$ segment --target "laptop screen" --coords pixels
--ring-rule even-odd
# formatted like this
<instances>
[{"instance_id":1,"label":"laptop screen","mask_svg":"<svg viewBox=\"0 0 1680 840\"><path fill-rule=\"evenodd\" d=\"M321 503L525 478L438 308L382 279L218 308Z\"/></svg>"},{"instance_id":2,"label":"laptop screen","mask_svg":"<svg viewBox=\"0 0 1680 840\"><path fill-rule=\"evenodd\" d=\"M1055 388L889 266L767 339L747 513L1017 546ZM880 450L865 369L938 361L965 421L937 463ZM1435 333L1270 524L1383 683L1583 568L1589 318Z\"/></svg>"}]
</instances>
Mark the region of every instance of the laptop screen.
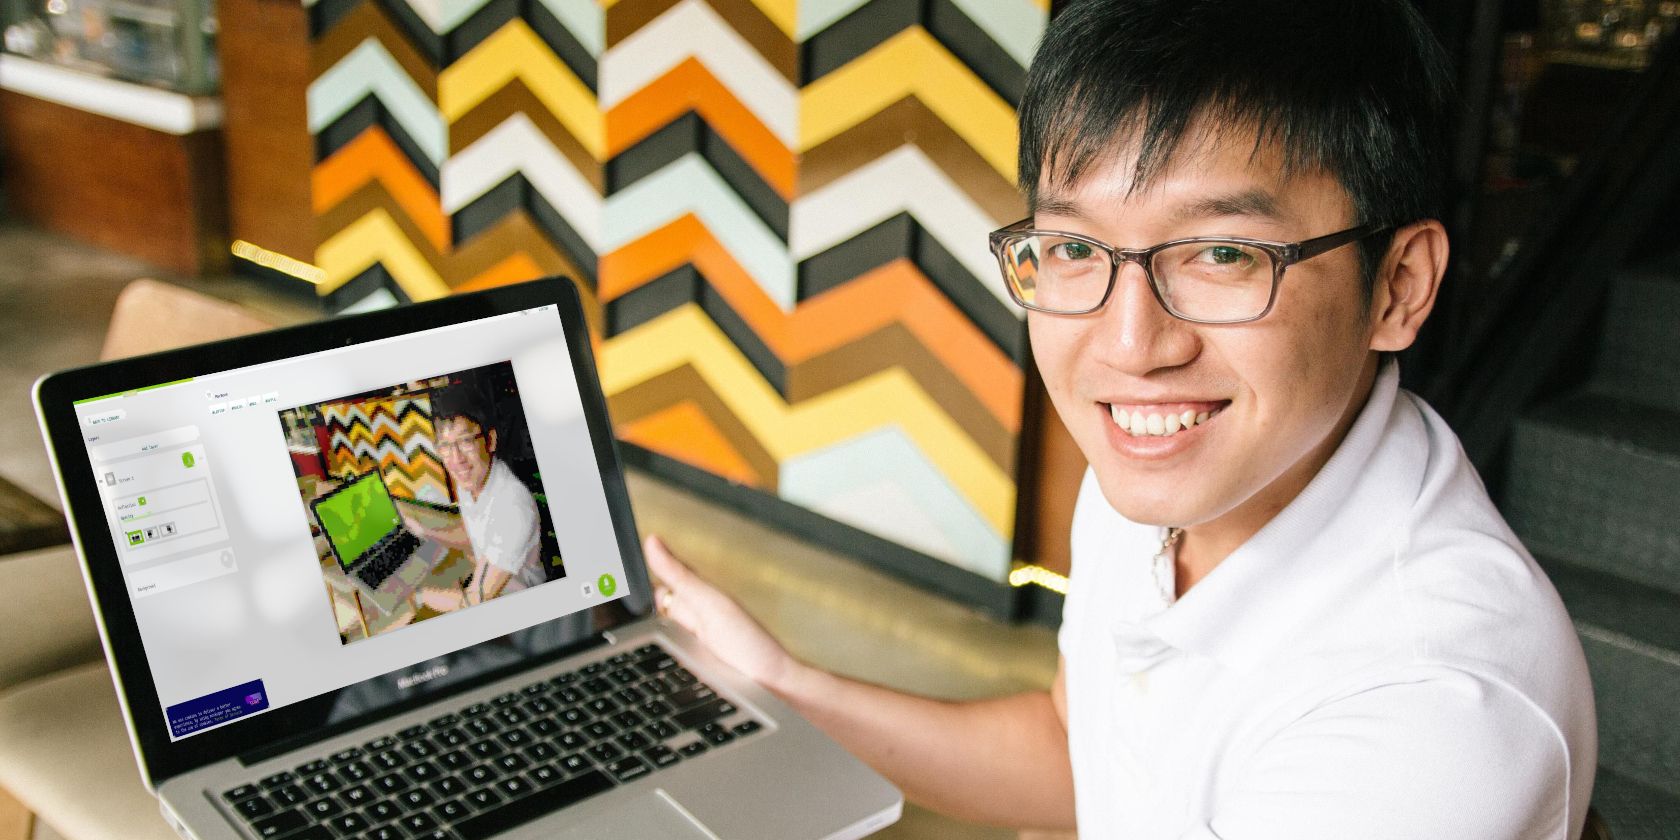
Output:
<instances>
[{"instance_id":1,"label":"laptop screen","mask_svg":"<svg viewBox=\"0 0 1680 840\"><path fill-rule=\"evenodd\" d=\"M399 527L401 518L378 470L371 470L362 476L346 483L335 492L318 500L314 506L315 518L327 537L341 567L348 571L366 553Z\"/></svg>"},{"instance_id":2,"label":"laptop screen","mask_svg":"<svg viewBox=\"0 0 1680 840\"><path fill-rule=\"evenodd\" d=\"M169 743L254 722L282 710L288 731L352 720L466 680L560 650L647 607L614 602L645 594L645 582L631 587L603 481L618 474L600 440L605 417L588 418L559 311L551 304L220 370L205 370L75 402L74 412ZM204 741L249 746L250 739L229 737ZM88 513L76 510L84 544Z\"/></svg>"}]
</instances>

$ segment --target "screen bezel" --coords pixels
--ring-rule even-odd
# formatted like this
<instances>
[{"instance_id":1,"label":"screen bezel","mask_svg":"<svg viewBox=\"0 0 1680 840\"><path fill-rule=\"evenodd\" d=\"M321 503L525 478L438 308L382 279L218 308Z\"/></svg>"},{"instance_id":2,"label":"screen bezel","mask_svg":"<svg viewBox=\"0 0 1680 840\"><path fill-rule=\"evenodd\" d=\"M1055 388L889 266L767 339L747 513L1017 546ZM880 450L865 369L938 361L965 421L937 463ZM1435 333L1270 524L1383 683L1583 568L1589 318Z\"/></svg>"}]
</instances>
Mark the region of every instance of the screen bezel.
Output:
<instances>
[{"instance_id":1,"label":"screen bezel","mask_svg":"<svg viewBox=\"0 0 1680 840\"><path fill-rule=\"evenodd\" d=\"M145 652L74 405L76 401L164 382L209 375L554 304L558 312L628 584L620 601L625 617L600 624L578 643L485 676L517 671L599 641L603 632L644 617L651 611L652 591L644 560L578 294L570 279L554 277L527 283L296 326L228 340L72 369L46 376L35 386L36 407L59 478L71 530L100 620L107 655L116 674L145 776L153 788L169 778L227 758L269 752L280 733L290 748L474 687L472 680L421 693L368 715L323 725L334 697L362 682L265 712L242 724L238 722L172 741ZM366 681L382 681L405 668Z\"/></svg>"}]
</instances>

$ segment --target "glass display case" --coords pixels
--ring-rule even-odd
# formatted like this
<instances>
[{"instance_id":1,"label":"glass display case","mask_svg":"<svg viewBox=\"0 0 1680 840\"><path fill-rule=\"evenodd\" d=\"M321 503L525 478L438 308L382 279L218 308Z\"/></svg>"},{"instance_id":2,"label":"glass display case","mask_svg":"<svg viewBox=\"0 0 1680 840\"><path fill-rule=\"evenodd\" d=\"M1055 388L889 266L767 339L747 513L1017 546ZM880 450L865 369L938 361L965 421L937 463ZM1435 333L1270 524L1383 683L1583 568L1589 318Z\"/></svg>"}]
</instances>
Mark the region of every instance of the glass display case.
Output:
<instances>
[{"instance_id":1,"label":"glass display case","mask_svg":"<svg viewBox=\"0 0 1680 840\"><path fill-rule=\"evenodd\" d=\"M0 28L6 53L98 75L191 94L206 94L216 91L219 76L213 43L217 25L211 0L0 0Z\"/></svg>"}]
</instances>

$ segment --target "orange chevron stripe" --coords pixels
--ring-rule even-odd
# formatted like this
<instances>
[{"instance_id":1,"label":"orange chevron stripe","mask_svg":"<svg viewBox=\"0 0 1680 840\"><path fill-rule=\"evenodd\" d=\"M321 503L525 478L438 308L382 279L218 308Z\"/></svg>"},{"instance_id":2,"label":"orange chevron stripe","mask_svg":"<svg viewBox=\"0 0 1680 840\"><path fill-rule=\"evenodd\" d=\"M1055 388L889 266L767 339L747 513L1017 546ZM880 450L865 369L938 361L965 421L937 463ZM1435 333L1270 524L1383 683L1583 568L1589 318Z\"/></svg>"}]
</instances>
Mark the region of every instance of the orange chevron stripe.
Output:
<instances>
[{"instance_id":1,"label":"orange chevron stripe","mask_svg":"<svg viewBox=\"0 0 1680 840\"><path fill-rule=\"evenodd\" d=\"M531 256L521 251L508 256L477 275L455 287L455 292L468 292L528 281L542 277L548 274Z\"/></svg>"},{"instance_id":2,"label":"orange chevron stripe","mask_svg":"<svg viewBox=\"0 0 1680 840\"><path fill-rule=\"evenodd\" d=\"M992 343L907 259L894 260L832 290L802 303L793 313L784 313L762 290L695 216L689 213L601 258L599 295L602 302L614 299L684 264L692 264L778 357L791 366L871 334L890 323L900 322L964 384L1005 428L1014 434L1020 431L1024 378L1020 369Z\"/></svg>"},{"instance_id":3,"label":"orange chevron stripe","mask_svg":"<svg viewBox=\"0 0 1680 840\"><path fill-rule=\"evenodd\" d=\"M450 219L442 212L440 196L412 165L384 130L375 124L315 166L311 174L313 211L318 218L369 182L377 180L438 252L447 252L450 248Z\"/></svg>"},{"instance_id":4,"label":"orange chevron stripe","mask_svg":"<svg viewBox=\"0 0 1680 840\"><path fill-rule=\"evenodd\" d=\"M625 425L618 430L620 439L669 456L733 481L755 487L765 487L764 480L729 443L694 401L684 400L649 416Z\"/></svg>"},{"instance_id":5,"label":"orange chevron stripe","mask_svg":"<svg viewBox=\"0 0 1680 840\"><path fill-rule=\"evenodd\" d=\"M615 106L606 115L606 153L609 158L622 152L690 110L695 111L735 149L784 200L792 201L797 185L796 156L768 128L696 59L691 57Z\"/></svg>"}]
</instances>

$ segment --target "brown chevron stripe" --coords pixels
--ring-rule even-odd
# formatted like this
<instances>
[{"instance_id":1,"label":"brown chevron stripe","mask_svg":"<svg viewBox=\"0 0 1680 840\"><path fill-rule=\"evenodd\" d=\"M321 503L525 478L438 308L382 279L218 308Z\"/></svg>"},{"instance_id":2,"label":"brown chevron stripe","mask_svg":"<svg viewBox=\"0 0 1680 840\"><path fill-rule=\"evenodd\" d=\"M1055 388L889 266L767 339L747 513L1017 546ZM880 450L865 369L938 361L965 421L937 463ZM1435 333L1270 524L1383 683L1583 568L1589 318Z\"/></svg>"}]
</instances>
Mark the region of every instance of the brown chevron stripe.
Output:
<instances>
[{"instance_id":1,"label":"brown chevron stripe","mask_svg":"<svg viewBox=\"0 0 1680 840\"><path fill-rule=\"evenodd\" d=\"M452 153L464 150L515 114L524 113L533 124L598 192L604 192L603 168L521 79L515 78L481 103L460 117L449 126L449 147Z\"/></svg>"},{"instance_id":2,"label":"brown chevron stripe","mask_svg":"<svg viewBox=\"0 0 1680 840\"><path fill-rule=\"evenodd\" d=\"M714 394L711 388L693 367L687 364L652 378L609 398L609 411L616 427L627 425L686 399L695 403L736 451L767 483L766 490L773 491L779 474L779 465L728 407Z\"/></svg>"},{"instance_id":3,"label":"brown chevron stripe","mask_svg":"<svg viewBox=\"0 0 1680 840\"><path fill-rule=\"evenodd\" d=\"M798 86L798 45L784 33L750 0L705 0L725 22L745 40L773 67L793 85ZM610 48L631 35L677 4L680 0L621 0L607 9L606 20L607 37L606 46Z\"/></svg>"},{"instance_id":4,"label":"brown chevron stripe","mask_svg":"<svg viewBox=\"0 0 1680 840\"><path fill-rule=\"evenodd\" d=\"M578 281L583 275L569 257L555 246L524 210L516 210L459 246L447 265L446 279L453 287L468 284L502 265L510 256L523 253L540 268L543 276L563 275L573 280L582 300L582 308L591 333L597 336L604 334L602 307L587 284Z\"/></svg>"},{"instance_id":5,"label":"brown chevron stripe","mask_svg":"<svg viewBox=\"0 0 1680 840\"><path fill-rule=\"evenodd\" d=\"M839 348L800 364L789 371L787 376L788 402L796 404L858 381L884 369L900 367L966 432L994 463L1007 473L1014 473L1017 439L902 325L892 324Z\"/></svg>"},{"instance_id":6,"label":"brown chevron stripe","mask_svg":"<svg viewBox=\"0 0 1680 840\"><path fill-rule=\"evenodd\" d=\"M800 159L798 192L804 196L910 142L918 146L956 185L1001 226L1025 216L1025 204L1015 185L997 173L975 150L917 98L910 95L850 129L804 153Z\"/></svg>"},{"instance_id":7,"label":"brown chevron stripe","mask_svg":"<svg viewBox=\"0 0 1680 840\"><path fill-rule=\"evenodd\" d=\"M311 51L311 79L319 78L370 36L375 37L409 76L432 101L437 101L437 82L438 70L389 19L376 3L369 0L359 4L334 26L314 41Z\"/></svg>"}]
</instances>

